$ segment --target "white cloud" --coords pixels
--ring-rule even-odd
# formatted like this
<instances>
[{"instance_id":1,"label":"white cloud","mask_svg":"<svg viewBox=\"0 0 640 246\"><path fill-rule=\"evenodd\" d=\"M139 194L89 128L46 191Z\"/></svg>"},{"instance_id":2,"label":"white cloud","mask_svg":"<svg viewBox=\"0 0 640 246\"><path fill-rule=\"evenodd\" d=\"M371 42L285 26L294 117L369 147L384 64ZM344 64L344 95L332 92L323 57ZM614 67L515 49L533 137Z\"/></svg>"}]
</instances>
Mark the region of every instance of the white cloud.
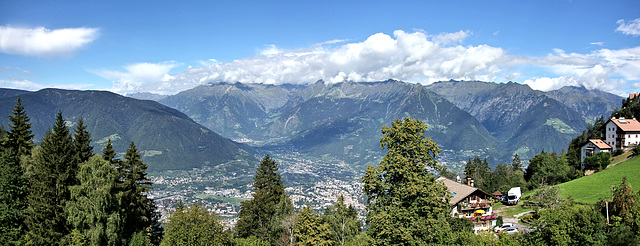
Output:
<instances>
[{"instance_id":1,"label":"white cloud","mask_svg":"<svg viewBox=\"0 0 640 246\"><path fill-rule=\"evenodd\" d=\"M0 26L0 52L10 54L15 54L19 55L47 57L56 56L66 56L70 55L75 51L96 39L98 35L98 29L94 28L73 28L57 29L53 30L42 27L32 28L17 28L9 26Z\"/></svg>"},{"instance_id":2,"label":"white cloud","mask_svg":"<svg viewBox=\"0 0 640 246\"><path fill-rule=\"evenodd\" d=\"M592 45L603 46L604 44L604 42L591 42L590 44Z\"/></svg>"},{"instance_id":3,"label":"white cloud","mask_svg":"<svg viewBox=\"0 0 640 246\"><path fill-rule=\"evenodd\" d=\"M346 43L334 48L327 48L315 45L313 49L284 50L270 44L263 52L261 56L247 58L225 63L216 63L206 66L189 68L183 73L174 75L175 89L187 89L204 83L217 82L268 83L274 84L287 83L311 83L321 79L328 82L355 81L379 81L391 78L401 80L428 83L443 79L492 79L501 71L500 64L504 63L507 58L504 49L483 45L466 47L459 44L470 34L466 31L431 36L419 31L412 33L401 31L395 31L392 36L382 33L373 34L363 42ZM338 43L344 40L336 40L324 43Z\"/></svg>"},{"instance_id":4,"label":"white cloud","mask_svg":"<svg viewBox=\"0 0 640 246\"><path fill-rule=\"evenodd\" d=\"M74 90L92 87L93 85L91 84L42 84L33 82L27 79L17 78L11 78L9 79L0 79L0 87L5 88L18 89L22 90L35 91L46 88L74 89Z\"/></svg>"},{"instance_id":5,"label":"white cloud","mask_svg":"<svg viewBox=\"0 0 640 246\"><path fill-rule=\"evenodd\" d=\"M114 88L120 91L146 91L164 94L173 94L205 83L230 82L280 84L306 84L321 80L331 83L346 81L369 82L391 79L429 84L433 82L452 79L458 80L504 81L517 80L524 81L534 89L551 90L567 85L580 85L593 89L599 89L620 94L622 85L640 81L640 46L621 50L600 49L587 53L570 53L561 49L555 49L545 57L526 57L511 55L504 49L487 45L465 46L460 43L471 33L462 31L449 34L429 35L423 31L407 32L399 30L390 35L382 33L372 35L362 42L353 42L328 47L315 45L308 49L286 50L270 44L259 56L240 59L230 62L219 62L213 59L201 63L202 67L190 67L181 73L169 75L169 71L175 67L175 63L150 64L144 63L125 67L126 71L104 71L99 74L115 81Z\"/></svg>"},{"instance_id":6,"label":"white cloud","mask_svg":"<svg viewBox=\"0 0 640 246\"><path fill-rule=\"evenodd\" d=\"M92 72L102 77L113 81L113 86L112 90L119 93L152 92L154 93L167 94L167 92L162 84L175 79L169 73L171 69L179 65L174 62L150 63L138 63L130 65L124 67L125 71L101 70Z\"/></svg>"},{"instance_id":7,"label":"white cloud","mask_svg":"<svg viewBox=\"0 0 640 246\"><path fill-rule=\"evenodd\" d=\"M620 32L626 35L639 36L640 34L640 17L629 22L625 22L624 19L620 19L615 23L619 25L616 29L616 31Z\"/></svg>"}]
</instances>

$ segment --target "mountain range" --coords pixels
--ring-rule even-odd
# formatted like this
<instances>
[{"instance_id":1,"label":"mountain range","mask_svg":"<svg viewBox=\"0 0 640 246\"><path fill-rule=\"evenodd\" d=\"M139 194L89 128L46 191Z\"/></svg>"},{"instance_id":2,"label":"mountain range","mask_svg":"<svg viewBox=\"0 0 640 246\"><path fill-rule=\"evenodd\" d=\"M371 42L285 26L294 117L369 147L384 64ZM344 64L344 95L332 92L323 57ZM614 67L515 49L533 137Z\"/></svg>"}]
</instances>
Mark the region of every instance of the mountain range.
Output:
<instances>
[{"instance_id":1,"label":"mountain range","mask_svg":"<svg viewBox=\"0 0 640 246\"><path fill-rule=\"evenodd\" d=\"M292 151L316 157L331 156L361 168L379 162L378 158L384 154L379 146L380 128L395 119L409 116L425 121L429 126L427 133L444 150L440 160L453 167L474 156L487 157L493 165L509 162L515 152L525 161L543 150L559 152L567 147L568 142L598 115L608 115L614 108L619 106L622 98L605 92L574 87L566 87L556 91L544 92L533 90L526 85L515 83L491 83L472 81L456 81L440 82L425 86L418 84L389 80L380 82L360 83L349 82L330 84L321 81L307 86L224 83L204 85L164 98L158 102L182 111L199 123L226 137L266 151Z\"/></svg>"},{"instance_id":2,"label":"mountain range","mask_svg":"<svg viewBox=\"0 0 640 246\"><path fill-rule=\"evenodd\" d=\"M134 141L152 170L183 170L205 166L224 166L220 173L244 170L251 172L257 161L254 155L258 153L295 153L303 158L346 163L356 170L363 170L368 165L377 165L384 153L380 147L381 127L403 117L417 118L429 124L427 133L443 150L439 157L442 163L455 170L463 169L465 160L477 156L488 159L492 165L509 162L516 152L525 161L543 150L559 152L596 117L609 115L612 110L620 106L622 98L605 92L577 87L564 87L556 91L540 92L520 83L492 83L473 81L447 81L426 85L390 80L378 82L358 83L354 82L328 83L321 81L308 85L282 85L223 83L202 85L165 98L146 93L134 95L141 98L152 98L159 101L140 100L103 91L84 91L45 89L35 92L0 88L0 114L10 115L17 96L21 97L32 123L36 141L40 140L46 131L54 122L55 113L60 109L71 128L82 116L92 135L96 153L111 139L117 152L124 153L130 141ZM8 120L2 116L0 123L6 127Z\"/></svg>"},{"instance_id":3,"label":"mountain range","mask_svg":"<svg viewBox=\"0 0 640 246\"><path fill-rule=\"evenodd\" d=\"M251 150L237 144L200 125L181 112L153 101L135 99L104 91L87 91L48 89L33 92L5 89L0 91L0 115L9 116L16 102L16 97L20 96L31 124L35 142L41 140L45 133L53 124L57 112L60 110L69 127L74 128L81 116L90 133L91 133L95 152L100 154L108 139L112 141L115 150L122 155L129 146L130 141L134 141L150 171L174 169L190 169L195 167L212 166L230 162L248 167L256 164L256 158L246 150ZM7 129L8 121L7 117L0 117L0 123Z\"/></svg>"}]
</instances>

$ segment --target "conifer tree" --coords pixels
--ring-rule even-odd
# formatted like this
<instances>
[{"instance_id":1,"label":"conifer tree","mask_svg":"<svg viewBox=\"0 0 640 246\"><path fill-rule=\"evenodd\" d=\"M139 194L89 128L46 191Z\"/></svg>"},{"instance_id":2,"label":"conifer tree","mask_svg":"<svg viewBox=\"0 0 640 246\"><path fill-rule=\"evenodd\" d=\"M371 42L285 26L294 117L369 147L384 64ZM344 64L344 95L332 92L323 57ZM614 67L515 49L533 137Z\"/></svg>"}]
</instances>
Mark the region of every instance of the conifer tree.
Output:
<instances>
[{"instance_id":1,"label":"conifer tree","mask_svg":"<svg viewBox=\"0 0 640 246\"><path fill-rule=\"evenodd\" d=\"M76 177L77 166L74 166L72 137L62 117L61 111L56 115L56 121L52 129L47 131L41 143L42 150L38 152L35 157L33 178L31 178L31 187L28 199L29 207L27 211L28 215L26 222L29 230L27 238L29 244L38 245L56 245L61 242L61 239L70 232L67 224L66 215L64 211L65 203L70 199L69 187L78 184Z\"/></svg>"},{"instance_id":2,"label":"conifer tree","mask_svg":"<svg viewBox=\"0 0 640 246\"><path fill-rule=\"evenodd\" d=\"M86 129L86 125L85 125L82 117L78 120L78 124L74 130L75 132L73 140L74 150L75 155L74 160L77 166L78 164L88 161L90 157L94 155L93 150L93 146L91 146L91 137L90 133Z\"/></svg>"},{"instance_id":3,"label":"conifer tree","mask_svg":"<svg viewBox=\"0 0 640 246\"><path fill-rule=\"evenodd\" d=\"M29 118L24 110L24 106L22 106L20 97L18 97L11 116L7 116L11 123L9 124L10 130L8 136L7 145L12 148L15 154L19 157L23 155L30 155L32 149L34 145L33 140L34 135L32 133L31 129L31 125L29 122Z\"/></svg>"},{"instance_id":4,"label":"conifer tree","mask_svg":"<svg viewBox=\"0 0 640 246\"><path fill-rule=\"evenodd\" d=\"M26 232L26 227L24 223L25 215L25 211L27 203L26 199L28 190L28 182L23 176L23 172L20 163L19 158L11 148L2 148L0 151L0 241L4 245L22 245L21 238Z\"/></svg>"},{"instance_id":5,"label":"conifer tree","mask_svg":"<svg viewBox=\"0 0 640 246\"><path fill-rule=\"evenodd\" d=\"M282 226L286 217L293 213L293 206L291 201L284 191L284 186L281 180L280 174L277 174L278 164L267 155L261 161L255 175L253 187L254 191L252 200L242 202L239 214L238 213L239 220L236 225L236 232L239 238L247 238L254 235L261 239L274 244L279 241L291 241L282 238L287 236Z\"/></svg>"},{"instance_id":6,"label":"conifer tree","mask_svg":"<svg viewBox=\"0 0 640 246\"><path fill-rule=\"evenodd\" d=\"M383 136L380 140L381 148L389 150L378 167L371 166L367 167L363 181L363 190L367 197L367 219L369 226L367 232L371 237L375 245L420 245L444 243L448 240L449 225L446 221L448 217L448 201L447 190L442 183L436 182L435 177L429 170L440 169L436 159L437 154L441 151L435 142L424 136L427 125L421 121L410 118L393 121L391 127L383 126L382 130Z\"/></svg>"},{"instance_id":7,"label":"conifer tree","mask_svg":"<svg viewBox=\"0 0 640 246\"><path fill-rule=\"evenodd\" d=\"M111 141L109 138L107 144L103 150L103 156L104 160L108 161L111 165L118 167L121 165L116 165L119 160L115 159L116 154L111 143Z\"/></svg>"},{"instance_id":8,"label":"conifer tree","mask_svg":"<svg viewBox=\"0 0 640 246\"><path fill-rule=\"evenodd\" d=\"M124 161L115 163L118 164L120 184L119 190L123 198L123 204L122 208L125 212L123 225L127 230L124 238L130 238L134 233L145 230L151 231L153 235L149 235L150 239L155 240L159 240L161 231L158 221L159 215L156 211L156 206L153 200L149 199L146 195L152 187L152 183L146 174L147 165L142 162L140 153L134 143L135 142L131 142L129 149L125 152Z\"/></svg>"}]
</instances>

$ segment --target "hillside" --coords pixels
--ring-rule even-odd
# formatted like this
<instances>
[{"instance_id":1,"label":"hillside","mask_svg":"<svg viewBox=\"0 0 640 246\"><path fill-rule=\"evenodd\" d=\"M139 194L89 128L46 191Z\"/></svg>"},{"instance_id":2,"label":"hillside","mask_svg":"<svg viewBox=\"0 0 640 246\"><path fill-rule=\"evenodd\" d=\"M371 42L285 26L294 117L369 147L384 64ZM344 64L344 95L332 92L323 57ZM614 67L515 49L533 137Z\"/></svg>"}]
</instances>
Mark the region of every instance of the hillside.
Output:
<instances>
[{"instance_id":1,"label":"hillside","mask_svg":"<svg viewBox=\"0 0 640 246\"><path fill-rule=\"evenodd\" d=\"M87 130L91 133L95 152L99 153L110 137L116 151L122 154L128 147L130 142L134 141L143 156L143 160L149 164L149 170L154 171L172 169L189 169L194 167L211 166L232 161L254 165L255 158L246 151L241 149L234 143L198 124L179 111L152 101L138 100L103 91L82 91L51 89L45 89L35 92L30 92L20 95L26 111L31 120L32 128L36 141L41 140L46 130L53 124L56 113L61 110L64 117L70 127L74 127L79 118L83 117ZM16 100L15 96L0 99L0 115L10 115ZM0 123L6 126L8 119L0 116Z\"/></svg>"},{"instance_id":2,"label":"hillside","mask_svg":"<svg viewBox=\"0 0 640 246\"><path fill-rule=\"evenodd\" d=\"M626 177L628 182L636 193L640 188L640 160L639 156L594 174L576 179L559 185L561 198L565 199L570 197L577 202L588 203L592 204L604 199L611 199L611 187L619 185L622 181L623 177Z\"/></svg>"}]
</instances>

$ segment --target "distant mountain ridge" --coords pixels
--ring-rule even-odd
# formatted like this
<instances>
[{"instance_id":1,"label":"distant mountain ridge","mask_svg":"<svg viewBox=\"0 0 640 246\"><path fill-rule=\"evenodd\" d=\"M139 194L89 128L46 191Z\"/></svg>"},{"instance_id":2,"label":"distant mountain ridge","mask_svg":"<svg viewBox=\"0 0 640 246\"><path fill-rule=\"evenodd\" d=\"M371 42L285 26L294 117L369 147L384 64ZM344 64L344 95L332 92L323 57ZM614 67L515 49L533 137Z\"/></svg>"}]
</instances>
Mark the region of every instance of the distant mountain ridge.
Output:
<instances>
[{"instance_id":1,"label":"distant mountain ridge","mask_svg":"<svg viewBox=\"0 0 640 246\"><path fill-rule=\"evenodd\" d=\"M425 121L429 126L428 134L443 148L442 159L453 165L474 156L489 157L492 164L507 163L516 152L525 160L544 150L560 152L576 134L582 131L588 119L594 115L607 113L617 96L599 91L588 91L592 97L582 97L582 101L574 98L577 90L565 88L551 92L540 92L520 83L490 83L474 81L456 81L440 82L425 86L418 84L389 80L380 82L327 84L321 81L307 86L227 83L204 85L167 97L159 102L184 112L195 120L226 137L260 148L296 151L317 156L330 155L358 166L377 164L376 158L382 155L379 145L380 129L383 124L388 124L394 119L409 116ZM604 103L606 110L591 102ZM587 112L576 112L585 109L593 109ZM563 97L563 102L554 98Z\"/></svg>"},{"instance_id":2,"label":"distant mountain ridge","mask_svg":"<svg viewBox=\"0 0 640 246\"><path fill-rule=\"evenodd\" d=\"M83 91L52 89L45 89L35 92L26 92L19 95L32 124L32 129L36 141L40 141L46 131L53 123L56 114L60 109L68 125L73 128L81 116L93 138L94 152L100 154L108 138L112 141L114 148L117 152L122 153L127 149L131 140L135 142L150 170L190 169L194 167L210 166L235 161L255 165L255 157L242 149L235 143L198 124L181 112L152 101L135 99L104 91ZM16 96L0 98L0 115L10 115L16 100ZM6 126L8 122L7 117L0 117L0 123Z\"/></svg>"}]
</instances>

